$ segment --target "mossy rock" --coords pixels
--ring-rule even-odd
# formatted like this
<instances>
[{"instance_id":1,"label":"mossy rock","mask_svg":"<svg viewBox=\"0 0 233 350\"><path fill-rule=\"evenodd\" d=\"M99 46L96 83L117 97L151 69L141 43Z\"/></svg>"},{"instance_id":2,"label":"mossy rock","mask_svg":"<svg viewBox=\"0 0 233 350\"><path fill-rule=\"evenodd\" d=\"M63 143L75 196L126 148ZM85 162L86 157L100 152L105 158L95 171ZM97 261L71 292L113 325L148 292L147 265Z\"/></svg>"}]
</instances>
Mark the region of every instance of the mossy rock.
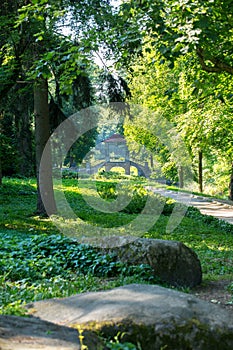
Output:
<instances>
[{"instance_id":1,"label":"mossy rock","mask_svg":"<svg viewBox=\"0 0 233 350\"><path fill-rule=\"evenodd\" d=\"M219 306L200 300L193 296L170 289L154 285L144 285L132 284L107 291L99 292L84 293L67 298L36 302L32 304L34 315L48 321L66 325L87 332L109 339L121 334L121 342L129 342L141 345L142 350L159 350L163 349L170 350L229 350L233 348L233 322L232 313L223 309Z\"/></svg>"}]
</instances>

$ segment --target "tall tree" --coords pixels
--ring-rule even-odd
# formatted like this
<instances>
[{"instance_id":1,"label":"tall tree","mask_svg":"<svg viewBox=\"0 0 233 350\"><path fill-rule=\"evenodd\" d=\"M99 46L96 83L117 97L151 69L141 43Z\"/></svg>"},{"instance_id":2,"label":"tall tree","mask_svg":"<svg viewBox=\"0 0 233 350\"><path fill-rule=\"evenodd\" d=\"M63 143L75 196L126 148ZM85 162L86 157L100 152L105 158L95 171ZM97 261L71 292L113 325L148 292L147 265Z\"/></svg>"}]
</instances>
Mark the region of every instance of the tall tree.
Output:
<instances>
[{"instance_id":1,"label":"tall tree","mask_svg":"<svg viewBox=\"0 0 233 350\"><path fill-rule=\"evenodd\" d=\"M81 62L88 63L92 50L97 49L99 42L103 39L97 40L98 28L103 37L103 29L106 23L104 15L111 16L109 1L103 1L95 0L82 2L71 0L52 0L48 3L43 0L20 0L16 1L11 0L2 2L0 7L1 15L2 29L0 33L0 42L1 48L0 61L1 65L0 74L1 83L0 92L1 98L7 95L10 90L23 75L34 84L34 98L35 112L37 120L36 125L36 135L39 135L36 141L37 157L37 174L39 174L39 163L42 154L45 141L48 137L47 126L49 125L48 116L48 97L44 96L48 93L47 86L47 79L54 75L54 66L60 67L60 71L63 73L60 81L61 87L61 91L68 93L71 91L73 82L80 73L79 69ZM72 22L72 28L75 34L73 38L69 37L64 37L58 29L67 25L67 21ZM53 201L53 194L51 178L51 171L47 175L49 187L48 195L51 194L51 210L49 210L49 214L55 211L55 204ZM45 214L43 205L39 194L37 207L40 213ZM46 180L44 176L38 182L42 189L44 188L42 182ZM65 18L65 12L69 10L68 18Z\"/></svg>"}]
</instances>

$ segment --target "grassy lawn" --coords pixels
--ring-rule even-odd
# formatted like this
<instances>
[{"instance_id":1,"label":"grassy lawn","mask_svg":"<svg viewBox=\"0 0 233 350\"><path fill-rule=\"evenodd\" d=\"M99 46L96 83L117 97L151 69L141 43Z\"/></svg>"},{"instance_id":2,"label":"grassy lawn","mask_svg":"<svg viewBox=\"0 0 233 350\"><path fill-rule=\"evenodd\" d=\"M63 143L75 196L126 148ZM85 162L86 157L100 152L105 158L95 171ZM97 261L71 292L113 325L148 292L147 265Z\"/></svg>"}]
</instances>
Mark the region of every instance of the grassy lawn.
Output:
<instances>
[{"instance_id":1,"label":"grassy lawn","mask_svg":"<svg viewBox=\"0 0 233 350\"><path fill-rule=\"evenodd\" d=\"M125 266L117 261L117 257L108 255L102 256L92 248L84 244L80 244L75 240L61 233L51 219L40 218L34 214L36 206L36 182L33 178L28 180L16 179L4 179L0 192L0 291L1 299L0 314L23 314L22 305L31 301L54 297L62 297L81 292L105 289L129 283L156 283L155 279L151 278L151 272L149 266ZM170 234L166 233L166 227L173 203L166 203L166 209L155 224L148 231L144 233L144 237L165 239L181 241L194 250L198 254L202 265L204 281L222 279L229 281L229 289L233 295L232 273L233 269L233 226L212 218L203 216L196 210L189 209L178 227ZM128 224L138 215L146 200L146 196L136 182L130 184L129 190L136 189L137 195L124 211L112 213L104 213L90 207L84 199L83 195L90 199L95 197L97 192L90 187L90 182L86 180L66 179L63 182L63 190L70 205L79 219L95 227L115 228L116 232L122 226ZM110 179L96 182L98 193L103 198L113 202L116 197L116 181ZM62 189L57 185L58 194ZM68 231L70 222L66 222Z\"/></svg>"}]
</instances>

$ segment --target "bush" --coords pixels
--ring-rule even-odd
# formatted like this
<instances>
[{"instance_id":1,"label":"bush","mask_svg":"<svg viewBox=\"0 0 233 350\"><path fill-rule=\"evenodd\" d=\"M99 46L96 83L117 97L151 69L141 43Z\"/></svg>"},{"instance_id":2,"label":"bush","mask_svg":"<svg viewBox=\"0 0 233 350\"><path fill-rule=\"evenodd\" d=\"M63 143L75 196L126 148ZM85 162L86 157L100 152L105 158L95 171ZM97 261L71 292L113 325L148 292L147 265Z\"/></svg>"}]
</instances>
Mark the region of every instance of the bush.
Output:
<instances>
[{"instance_id":1,"label":"bush","mask_svg":"<svg viewBox=\"0 0 233 350\"><path fill-rule=\"evenodd\" d=\"M95 176L96 179L127 179L127 176L123 174L117 173L119 172L109 171L102 170L98 172Z\"/></svg>"},{"instance_id":2,"label":"bush","mask_svg":"<svg viewBox=\"0 0 233 350\"><path fill-rule=\"evenodd\" d=\"M133 214L137 214L141 212L145 206L146 203L148 198L148 191L141 185L130 185L123 187L121 190L121 192L128 192L133 194L132 197L132 199L128 205L122 210L124 213Z\"/></svg>"},{"instance_id":3,"label":"bush","mask_svg":"<svg viewBox=\"0 0 233 350\"><path fill-rule=\"evenodd\" d=\"M167 199L158 194L154 194L145 189L141 184L137 184L131 185L132 184L122 185L117 191L116 187L117 183L113 182L107 183L98 183L97 185L98 191L101 197L108 200L113 200L122 195L129 192L132 196L130 203L121 211L128 214L137 214L141 212L144 208L149 198L151 205L154 209L158 208L162 208L162 215L170 215L175 205L175 200Z\"/></svg>"},{"instance_id":4,"label":"bush","mask_svg":"<svg viewBox=\"0 0 233 350\"><path fill-rule=\"evenodd\" d=\"M104 199L108 200L112 200L117 198L117 193L116 189L117 183L115 182L96 182L97 190L100 196Z\"/></svg>"},{"instance_id":5,"label":"bush","mask_svg":"<svg viewBox=\"0 0 233 350\"><path fill-rule=\"evenodd\" d=\"M170 215L174 209L175 201L171 199L167 198L164 197L158 194L154 194L145 189L142 185L133 185L127 186L124 188L122 188L122 191L125 192L127 191L133 193L132 199L128 205L122 210L122 212L130 214L137 214L141 212L145 207L146 204L149 199L149 204L148 209L152 212L156 213L156 209L157 209L159 214L168 215Z\"/></svg>"},{"instance_id":6,"label":"bush","mask_svg":"<svg viewBox=\"0 0 233 350\"><path fill-rule=\"evenodd\" d=\"M171 183L176 183L178 180L178 175L177 168L175 163L171 161L165 163L162 168L162 175L165 176L166 179L171 181Z\"/></svg>"},{"instance_id":7,"label":"bush","mask_svg":"<svg viewBox=\"0 0 233 350\"><path fill-rule=\"evenodd\" d=\"M79 173L75 171L65 170L63 170L62 173L62 178L65 179L78 179L79 177Z\"/></svg>"},{"instance_id":8,"label":"bush","mask_svg":"<svg viewBox=\"0 0 233 350\"><path fill-rule=\"evenodd\" d=\"M144 208L149 198L150 200L150 209L154 209L154 210L162 208L162 215L170 215L174 208L175 202L173 199L165 198L158 194L154 194L145 189L142 184L123 184L117 188L118 182L97 182L96 187L97 185L97 190L99 194L103 199L111 201L111 200L115 200L118 196L122 197L127 193L131 194L132 198L129 204L125 208L120 211L128 214L137 214L141 212Z\"/></svg>"}]
</instances>

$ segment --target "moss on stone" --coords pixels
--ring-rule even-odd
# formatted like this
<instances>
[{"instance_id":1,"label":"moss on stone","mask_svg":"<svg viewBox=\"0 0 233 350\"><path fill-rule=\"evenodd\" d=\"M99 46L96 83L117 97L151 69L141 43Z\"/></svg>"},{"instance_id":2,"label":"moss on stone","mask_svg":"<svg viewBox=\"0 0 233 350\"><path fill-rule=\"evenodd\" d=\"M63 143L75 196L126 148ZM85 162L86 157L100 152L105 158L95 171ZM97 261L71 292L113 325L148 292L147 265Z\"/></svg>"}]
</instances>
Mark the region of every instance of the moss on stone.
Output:
<instances>
[{"instance_id":1,"label":"moss on stone","mask_svg":"<svg viewBox=\"0 0 233 350\"><path fill-rule=\"evenodd\" d=\"M137 324L133 323L129 320L124 320L119 322L115 321L111 322L89 322L84 324L72 325L73 328L81 327L89 337L94 334L100 341L104 338L109 340L120 334L121 334L120 339L122 343L126 342L130 342L136 345L140 343L142 350L158 350L162 349L171 350L223 350L231 350L233 343L233 334L222 329L211 331L208 326L202 323L197 319L194 318L181 325L177 325L175 321L168 323L164 322L159 324L154 327L141 324ZM103 346L102 350L104 346L102 341L99 346ZM93 347L87 350L94 350Z\"/></svg>"}]
</instances>

